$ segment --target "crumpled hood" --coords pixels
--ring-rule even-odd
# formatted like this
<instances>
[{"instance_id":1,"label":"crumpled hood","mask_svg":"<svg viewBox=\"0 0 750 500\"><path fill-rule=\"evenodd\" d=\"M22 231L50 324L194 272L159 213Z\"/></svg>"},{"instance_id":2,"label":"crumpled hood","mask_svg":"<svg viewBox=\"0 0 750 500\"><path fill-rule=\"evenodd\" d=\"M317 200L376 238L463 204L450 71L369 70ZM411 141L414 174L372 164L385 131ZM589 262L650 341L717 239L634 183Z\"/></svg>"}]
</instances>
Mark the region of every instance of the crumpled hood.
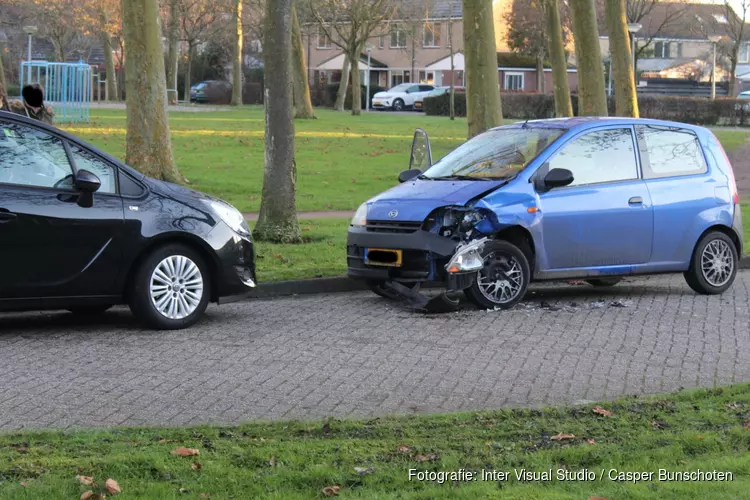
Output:
<instances>
[{"instance_id":1,"label":"crumpled hood","mask_svg":"<svg viewBox=\"0 0 750 500\"><path fill-rule=\"evenodd\" d=\"M414 180L396 186L384 192L368 201L368 220L403 221L422 222L436 208L452 205L465 205L470 201L503 185L506 181L501 180L485 181Z\"/></svg>"}]
</instances>

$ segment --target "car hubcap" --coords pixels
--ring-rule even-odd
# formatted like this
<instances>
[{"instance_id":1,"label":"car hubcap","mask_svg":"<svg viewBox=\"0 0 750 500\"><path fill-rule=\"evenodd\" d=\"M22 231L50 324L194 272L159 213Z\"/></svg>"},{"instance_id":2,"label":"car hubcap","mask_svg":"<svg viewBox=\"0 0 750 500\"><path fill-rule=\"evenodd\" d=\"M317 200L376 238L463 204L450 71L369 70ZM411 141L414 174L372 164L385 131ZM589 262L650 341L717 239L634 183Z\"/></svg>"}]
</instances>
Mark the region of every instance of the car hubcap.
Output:
<instances>
[{"instance_id":1,"label":"car hubcap","mask_svg":"<svg viewBox=\"0 0 750 500\"><path fill-rule=\"evenodd\" d=\"M523 275L520 264L515 257L502 255L496 256L494 252L489 254L485 258L485 265L479 274L478 286L483 296L493 303L502 304L507 303L515 299L519 294L523 286Z\"/></svg>"},{"instance_id":2,"label":"car hubcap","mask_svg":"<svg viewBox=\"0 0 750 500\"><path fill-rule=\"evenodd\" d=\"M706 281L711 285L715 287L720 287L726 284L731 277L734 269L734 260L732 251L727 242L718 239L712 241L704 248L701 259L701 266L703 275Z\"/></svg>"},{"instance_id":3,"label":"car hubcap","mask_svg":"<svg viewBox=\"0 0 750 500\"><path fill-rule=\"evenodd\" d=\"M152 303L158 312L169 319L182 319L191 315L198 307L203 296L203 278L199 268L191 259L180 255L174 255L166 258L159 263L152 274L150 282L150 295Z\"/></svg>"}]
</instances>

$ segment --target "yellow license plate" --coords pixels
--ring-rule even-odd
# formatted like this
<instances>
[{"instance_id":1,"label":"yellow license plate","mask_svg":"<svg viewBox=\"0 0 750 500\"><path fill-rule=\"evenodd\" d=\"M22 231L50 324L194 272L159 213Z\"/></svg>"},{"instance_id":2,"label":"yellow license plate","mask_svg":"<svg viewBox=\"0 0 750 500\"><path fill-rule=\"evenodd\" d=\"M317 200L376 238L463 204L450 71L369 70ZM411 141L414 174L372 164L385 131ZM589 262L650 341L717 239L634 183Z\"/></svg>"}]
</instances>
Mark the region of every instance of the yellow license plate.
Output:
<instances>
[{"instance_id":1,"label":"yellow license plate","mask_svg":"<svg viewBox=\"0 0 750 500\"><path fill-rule=\"evenodd\" d=\"M373 266L394 267L401 267L403 262L403 251L391 249L370 248L366 250L365 264Z\"/></svg>"},{"instance_id":2,"label":"yellow license plate","mask_svg":"<svg viewBox=\"0 0 750 500\"><path fill-rule=\"evenodd\" d=\"M415 107L420 108L422 107L422 103L421 102L417 102L416 104L415 102Z\"/></svg>"}]
</instances>

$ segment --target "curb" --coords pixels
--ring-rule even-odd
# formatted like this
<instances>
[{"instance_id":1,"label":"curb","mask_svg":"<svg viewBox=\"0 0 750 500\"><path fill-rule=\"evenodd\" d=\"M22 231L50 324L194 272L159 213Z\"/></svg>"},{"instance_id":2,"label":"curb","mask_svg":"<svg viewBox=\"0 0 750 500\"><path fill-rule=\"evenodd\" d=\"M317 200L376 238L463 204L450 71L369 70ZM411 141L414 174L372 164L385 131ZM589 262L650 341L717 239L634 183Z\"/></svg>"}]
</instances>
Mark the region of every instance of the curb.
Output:
<instances>
[{"instance_id":1,"label":"curb","mask_svg":"<svg viewBox=\"0 0 750 500\"><path fill-rule=\"evenodd\" d=\"M337 293L368 290L367 284L360 280L354 280L344 276L335 276L337 277L315 278L283 281L263 284L259 284L250 294L249 298L269 298L299 295L303 295ZM750 256L741 258L739 265L739 269L750 269ZM423 288L428 288L440 285L432 282L423 286Z\"/></svg>"}]
</instances>

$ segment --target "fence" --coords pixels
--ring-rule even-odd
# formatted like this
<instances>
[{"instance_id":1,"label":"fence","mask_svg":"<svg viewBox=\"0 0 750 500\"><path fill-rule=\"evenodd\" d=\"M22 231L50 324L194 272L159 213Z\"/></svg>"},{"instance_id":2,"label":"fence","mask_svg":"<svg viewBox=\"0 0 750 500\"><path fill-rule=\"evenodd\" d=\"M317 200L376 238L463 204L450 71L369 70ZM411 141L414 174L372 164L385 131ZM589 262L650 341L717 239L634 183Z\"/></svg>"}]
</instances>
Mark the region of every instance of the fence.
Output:
<instances>
[{"instance_id":1,"label":"fence","mask_svg":"<svg viewBox=\"0 0 750 500\"><path fill-rule=\"evenodd\" d=\"M32 61L21 63L20 84L21 90L27 83L39 83L44 88L45 102L54 108L56 122L89 122L92 93L92 67L82 62L76 63L54 63L43 61Z\"/></svg>"}]
</instances>

